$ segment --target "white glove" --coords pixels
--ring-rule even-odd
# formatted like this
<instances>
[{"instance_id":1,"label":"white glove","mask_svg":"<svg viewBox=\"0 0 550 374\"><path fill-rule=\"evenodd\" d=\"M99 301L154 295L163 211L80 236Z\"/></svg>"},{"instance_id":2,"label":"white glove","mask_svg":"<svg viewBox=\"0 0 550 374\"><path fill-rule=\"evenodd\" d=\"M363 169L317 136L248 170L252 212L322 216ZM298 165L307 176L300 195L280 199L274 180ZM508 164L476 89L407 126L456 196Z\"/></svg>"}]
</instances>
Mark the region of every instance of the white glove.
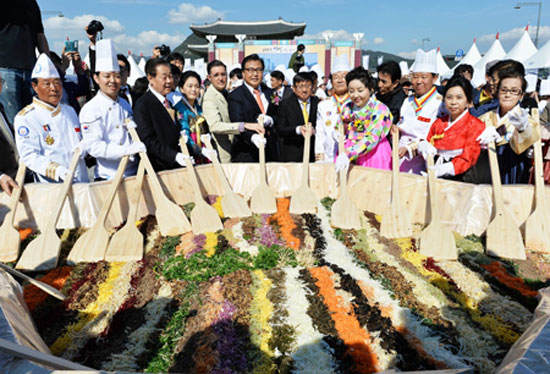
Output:
<instances>
[{"instance_id":1,"label":"white glove","mask_svg":"<svg viewBox=\"0 0 550 374\"><path fill-rule=\"evenodd\" d=\"M254 145L259 149L260 148L260 144L263 143L265 147L266 141L266 139L261 137L259 134L255 134L251 136L251 140Z\"/></svg>"},{"instance_id":2,"label":"white glove","mask_svg":"<svg viewBox=\"0 0 550 374\"><path fill-rule=\"evenodd\" d=\"M135 129L137 128L137 124L130 118L129 118L125 120L124 124L127 129L131 129L131 128Z\"/></svg>"},{"instance_id":3,"label":"white glove","mask_svg":"<svg viewBox=\"0 0 550 374\"><path fill-rule=\"evenodd\" d=\"M127 147L125 151L125 155L132 155L143 152L146 152L146 148L143 142L133 142Z\"/></svg>"},{"instance_id":4,"label":"white glove","mask_svg":"<svg viewBox=\"0 0 550 374\"><path fill-rule=\"evenodd\" d=\"M419 155L420 153L424 159L428 159L429 155L433 156L437 154L437 149L429 142L425 140L423 140L418 143L417 151Z\"/></svg>"},{"instance_id":5,"label":"white glove","mask_svg":"<svg viewBox=\"0 0 550 374\"><path fill-rule=\"evenodd\" d=\"M217 151L213 149L203 148L201 150L202 155L210 161L213 162L213 159L217 157Z\"/></svg>"},{"instance_id":6,"label":"white glove","mask_svg":"<svg viewBox=\"0 0 550 374\"><path fill-rule=\"evenodd\" d=\"M200 135L200 138L202 143L206 143L211 141L211 135L209 134L202 134L204 135Z\"/></svg>"},{"instance_id":7,"label":"white glove","mask_svg":"<svg viewBox=\"0 0 550 374\"><path fill-rule=\"evenodd\" d=\"M59 165L56 169L55 173L54 180L58 182L64 181L69 173L69 170L65 167L61 165Z\"/></svg>"},{"instance_id":8,"label":"white glove","mask_svg":"<svg viewBox=\"0 0 550 374\"><path fill-rule=\"evenodd\" d=\"M527 127L529 123L528 120L528 111L522 108L519 108L519 110L512 111L509 115L508 117L510 124L514 126L518 131L523 132Z\"/></svg>"},{"instance_id":9,"label":"white glove","mask_svg":"<svg viewBox=\"0 0 550 374\"><path fill-rule=\"evenodd\" d=\"M262 114L261 113L258 117L257 122L261 123L261 119L263 118L263 121L264 127L269 127L273 126L274 122L273 118L270 116Z\"/></svg>"},{"instance_id":10,"label":"white glove","mask_svg":"<svg viewBox=\"0 0 550 374\"><path fill-rule=\"evenodd\" d=\"M79 148L81 153L80 157L83 158L88 154L89 144L87 140L83 139L72 149L73 154L77 147L78 148Z\"/></svg>"},{"instance_id":11,"label":"white glove","mask_svg":"<svg viewBox=\"0 0 550 374\"><path fill-rule=\"evenodd\" d=\"M336 172L343 171L347 171L348 167L349 167L350 161L346 154L342 153L337 156L335 164L335 168Z\"/></svg>"},{"instance_id":12,"label":"white glove","mask_svg":"<svg viewBox=\"0 0 550 374\"><path fill-rule=\"evenodd\" d=\"M481 146L485 146L494 141L498 143L498 142L502 141L502 138L500 134L496 131L495 127L491 126L488 126L476 139L480 144Z\"/></svg>"},{"instance_id":13,"label":"white glove","mask_svg":"<svg viewBox=\"0 0 550 374\"><path fill-rule=\"evenodd\" d=\"M339 141L342 134L341 134L339 130L334 130L332 133L332 135L333 139L337 142Z\"/></svg>"},{"instance_id":14,"label":"white glove","mask_svg":"<svg viewBox=\"0 0 550 374\"><path fill-rule=\"evenodd\" d=\"M180 166L186 166L186 160L190 160L193 165L194 163L194 159L190 156L185 155L182 153L177 153L175 160Z\"/></svg>"},{"instance_id":15,"label":"white glove","mask_svg":"<svg viewBox=\"0 0 550 374\"><path fill-rule=\"evenodd\" d=\"M451 162L447 162L435 166L435 170L437 178L438 177L449 176L453 176L455 175L455 171L454 166Z\"/></svg>"}]
</instances>

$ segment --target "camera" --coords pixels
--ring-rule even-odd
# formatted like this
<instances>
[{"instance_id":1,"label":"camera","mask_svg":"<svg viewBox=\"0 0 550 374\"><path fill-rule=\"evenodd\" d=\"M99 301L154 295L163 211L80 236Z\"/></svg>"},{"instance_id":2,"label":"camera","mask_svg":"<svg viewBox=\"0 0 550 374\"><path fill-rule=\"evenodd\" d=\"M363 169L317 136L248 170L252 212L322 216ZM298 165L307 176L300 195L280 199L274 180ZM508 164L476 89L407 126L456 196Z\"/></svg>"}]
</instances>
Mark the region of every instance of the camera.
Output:
<instances>
[{"instance_id":1,"label":"camera","mask_svg":"<svg viewBox=\"0 0 550 374\"><path fill-rule=\"evenodd\" d=\"M100 21L96 20L92 20L88 25L87 29L87 33L91 35L94 35L104 30L104 27Z\"/></svg>"},{"instance_id":2,"label":"camera","mask_svg":"<svg viewBox=\"0 0 550 374\"><path fill-rule=\"evenodd\" d=\"M65 52L74 52L78 51L78 40L74 40L72 41L66 41L65 44Z\"/></svg>"},{"instance_id":3,"label":"camera","mask_svg":"<svg viewBox=\"0 0 550 374\"><path fill-rule=\"evenodd\" d=\"M171 51L170 47L164 44L163 44L158 47L160 54L161 57L165 57L169 55L171 52Z\"/></svg>"}]
</instances>

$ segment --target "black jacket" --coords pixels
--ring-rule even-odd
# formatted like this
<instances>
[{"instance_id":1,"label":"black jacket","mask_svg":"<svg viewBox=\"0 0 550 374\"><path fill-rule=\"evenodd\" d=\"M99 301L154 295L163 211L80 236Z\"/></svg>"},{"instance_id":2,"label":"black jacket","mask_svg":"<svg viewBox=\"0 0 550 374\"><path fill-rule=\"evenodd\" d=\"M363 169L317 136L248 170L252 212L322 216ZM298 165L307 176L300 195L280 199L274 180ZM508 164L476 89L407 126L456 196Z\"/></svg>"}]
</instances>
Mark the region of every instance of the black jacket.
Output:
<instances>
[{"instance_id":1,"label":"black jacket","mask_svg":"<svg viewBox=\"0 0 550 374\"><path fill-rule=\"evenodd\" d=\"M254 97L246 85L243 84L230 93L228 99L228 105L230 118L231 122L237 122L256 123L261 111ZM235 136L231 148L231 158L232 162L258 162L259 158L258 148L251 142L251 136L256 133L247 130ZM274 128L268 128L265 135L267 143L265 153L266 157L266 161L278 161L279 155L277 137ZM271 116L275 121L276 107L270 103L273 91L266 86L262 84L261 89L268 101L268 107L265 114Z\"/></svg>"},{"instance_id":2,"label":"black jacket","mask_svg":"<svg viewBox=\"0 0 550 374\"><path fill-rule=\"evenodd\" d=\"M5 137L2 131L0 131L0 174L6 174L13 178L15 178L17 171L18 166L15 155L15 151L12 147L9 142ZM4 111L2 104L0 104L0 112L7 124L8 124L9 130L13 132Z\"/></svg>"},{"instance_id":3,"label":"black jacket","mask_svg":"<svg viewBox=\"0 0 550 374\"><path fill-rule=\"evenodd\" d=\"M400 119L400 110L403 103L407 96L404 92L401 84L398 84L396 88L387 94L383 95L379 93L376 94L376 98L387 106L392 114L393 118L393 124L397 124Z\"/></svg>"},{"instance_id":4,"label":"black jacket","mask_svg":"<svg viewBox=\"0 0 550 374\"><path fill-rule=\"evenodd\" d=\"M304 144L304 136L296 134L296 127L304 124L304 118L298 98L293 93L282 101L279 107L275 127L280 140L280 160L284 162L302 162L303 158ZM319 100L315 95L310 98L309 117L309 122L315 127L317 115L317 111ZM310 144L310 161L314 162L314 137L312 137Z\"/></svg>"},{"instance_id":5,"label":"black jacket","mask_svg":"<svg viewBox=\"0 0 550 374\"><path fill-rule=\"evenodd\" d=\"M167 169L171 169L179 167L175 160L177 153L180 152L179 148L180 128L175 119L175 110L173 117L152 92L148 91L139 99L135 106L134 113L134 119L137 125L137 131L141 140L146 146L148 155L154 168L158 171Z\"/></svg>"}]
</instances>

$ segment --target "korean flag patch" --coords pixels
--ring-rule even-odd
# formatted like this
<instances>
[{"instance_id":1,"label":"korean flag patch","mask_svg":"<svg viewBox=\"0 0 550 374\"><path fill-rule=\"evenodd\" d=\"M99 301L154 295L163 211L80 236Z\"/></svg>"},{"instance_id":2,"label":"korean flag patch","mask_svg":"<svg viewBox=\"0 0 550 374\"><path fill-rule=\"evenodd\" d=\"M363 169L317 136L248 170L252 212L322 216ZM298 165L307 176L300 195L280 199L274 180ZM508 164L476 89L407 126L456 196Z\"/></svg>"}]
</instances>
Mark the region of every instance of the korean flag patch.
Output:
<instances>
[{"instance_id":1,"label":"korean flag patch","mask_svg":"<svg viewBox=\"0 0 550 374\"><path fill-rule=\"evenodd\" d=\"M22 137L27 137L29 133L29 131L28 127L24 126L20 126L17 131L18 131L18 135Z\"/></svg>"}]
</instances>

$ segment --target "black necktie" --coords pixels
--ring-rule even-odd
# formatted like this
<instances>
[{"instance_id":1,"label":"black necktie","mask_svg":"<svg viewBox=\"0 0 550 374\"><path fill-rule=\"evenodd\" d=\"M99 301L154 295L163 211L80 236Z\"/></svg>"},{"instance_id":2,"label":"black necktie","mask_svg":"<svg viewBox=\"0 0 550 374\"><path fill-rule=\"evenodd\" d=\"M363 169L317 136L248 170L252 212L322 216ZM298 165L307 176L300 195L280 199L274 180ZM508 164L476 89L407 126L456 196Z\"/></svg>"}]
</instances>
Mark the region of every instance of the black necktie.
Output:
<instances>
[{"instance_id":1,"label":"black necktie","mask_svg":"<svg viewBox=\"0 0 550 374\"><path fill-rule=\"evenodd\" d=\"M124 88L120 90L119 96L125 100L129 103L130 103L128 96L126 94L126 90L129 90L126 88Z\"/></svg>"}]
</instances>

